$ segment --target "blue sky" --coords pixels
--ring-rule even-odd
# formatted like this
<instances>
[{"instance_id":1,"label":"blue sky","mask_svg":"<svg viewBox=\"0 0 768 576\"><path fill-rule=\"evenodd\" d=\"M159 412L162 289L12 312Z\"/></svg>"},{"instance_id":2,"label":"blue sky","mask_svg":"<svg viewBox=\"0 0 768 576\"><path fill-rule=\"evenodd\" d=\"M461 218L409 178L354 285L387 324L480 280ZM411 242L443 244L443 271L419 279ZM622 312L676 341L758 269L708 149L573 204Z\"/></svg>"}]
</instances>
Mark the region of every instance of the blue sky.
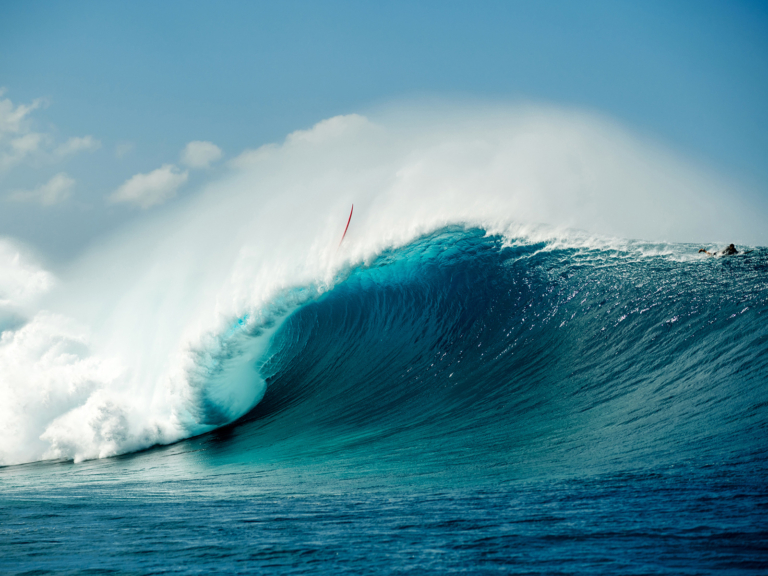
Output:
<instances>
[{"instance_id":1,"label":"blue sky","mask_svg":"<svg viewBox=\"0 0 768 576\"><path fill-rule=\"evenodd\" d=\"M68 257L101 234L143 212L133 204L104 202L134 176L181 163L179 155L190 141L214 142L225 159L335 115L369 110L393 101L435 97L461 100L530 101L580 107L613 117L623 124L750 186L757 199L768 195L768 10L763 3L715 2L191 2L4 2L0 6L0 82L8 116L29 105L22 127L0 139L4 148L22 133L42 135L35 151L8 161L0 173L0 236L14 236L55 257ZM217 172L189 168L183 183L190 190ZM156 175L178 181L185 168Z\"/></svg>"}]
</instances>

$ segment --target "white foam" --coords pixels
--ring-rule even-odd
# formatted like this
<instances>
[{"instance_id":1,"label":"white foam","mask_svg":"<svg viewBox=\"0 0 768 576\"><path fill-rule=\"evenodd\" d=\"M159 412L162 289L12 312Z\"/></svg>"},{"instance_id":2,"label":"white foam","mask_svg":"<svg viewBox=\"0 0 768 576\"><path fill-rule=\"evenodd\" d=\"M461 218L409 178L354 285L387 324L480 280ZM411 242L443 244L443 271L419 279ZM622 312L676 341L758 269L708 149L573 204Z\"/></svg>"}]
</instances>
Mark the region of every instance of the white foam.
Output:
<instances>
[{"instance_id":1,"label":"white foam","mask_svg":"<svg viewBox=\"0 0 768 576\"><path fill-rule=\"evenodd\" d=\"M17 322L34 310L38 298L47 292L55 285L56 281L52 274L46 271L33 259L25 248L10 239L0 238L0 331Z\"/></svg>"},{"instance_id":2,"label":"white foam","mask_svg":"<svg viewBox=\"0 0 768 576\"><path fill-rule=\"evenodd\" d=\"M259 367L272 333L292 308L332 287L347 267L372 260L382 249L407 244L419 235L455 222L513 236L595 244L595 238L644 238L664 250L664 242L718 240L758 242L760 220L734 198L725 206L715 201L726 187L721 181L632 136L607 120L573 111L530 107L509 109L455 110L425 117L413 110L384 113L370 120L358 115L336 117L289 136L285 142L247 151L231 162L230 173L188 201L113 235L61 273L56 289L52 276L40 268L0 255L0 270L14 269L2 298L28 322L5 330L0 347L0 462L8 464L46 458L84 459L108 456L201 433L247 412L265 393ZM345 241L337 248L352 202L356 209Z\"/></svg>"}]
</instances>

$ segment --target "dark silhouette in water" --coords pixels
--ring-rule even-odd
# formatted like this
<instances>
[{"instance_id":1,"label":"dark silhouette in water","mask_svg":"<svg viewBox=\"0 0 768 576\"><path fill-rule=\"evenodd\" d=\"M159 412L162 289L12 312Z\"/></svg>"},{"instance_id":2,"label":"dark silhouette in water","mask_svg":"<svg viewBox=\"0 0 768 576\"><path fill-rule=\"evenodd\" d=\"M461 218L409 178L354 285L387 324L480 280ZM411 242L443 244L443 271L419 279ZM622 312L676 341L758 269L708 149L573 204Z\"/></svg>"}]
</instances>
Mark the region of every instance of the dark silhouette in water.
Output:
<instances>
[{"instance_id":1,"label":"dark silhouette in water","mask_svg":"<svg viewBox=\"0 0 768 576\"><path fill-rule=\"evenodd\" d=\"M724 248L721 252L717 253L712 253L703 248L699 250L699 253L703 252L711 256L719 255L724 256L734 255L739 253L732 242L728 247Z\"/></svg>"}]
</instances>

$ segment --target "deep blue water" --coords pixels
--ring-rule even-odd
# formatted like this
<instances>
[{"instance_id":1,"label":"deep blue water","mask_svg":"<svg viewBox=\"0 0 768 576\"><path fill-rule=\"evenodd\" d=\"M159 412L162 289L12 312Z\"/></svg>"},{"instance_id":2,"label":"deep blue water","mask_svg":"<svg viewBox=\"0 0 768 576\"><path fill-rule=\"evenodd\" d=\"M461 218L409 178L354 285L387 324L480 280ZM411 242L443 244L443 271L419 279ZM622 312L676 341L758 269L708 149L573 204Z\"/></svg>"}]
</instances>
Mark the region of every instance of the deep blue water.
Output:
<instances>
[{"instance_id":1,"label":"deep blue water","mask_svg":"<svg viewBox=\"0 0 768 576\"><path fill-rule=\"evenodd\" d=\"M120 457L80 463L50 462L0 468L0 572L9 574L312 573L729 574L768 574L768 250L727 258L700 258L694 246L675 246L665 254L647 255L636 245L623 250L572 248L526 243L510 246L480 231L452 227L380 256L373 264L353 270L331 291L297 309L278 330L262 372L269 385L264 399L245 418L206 435Z\"/></svg>"}]
</instances>

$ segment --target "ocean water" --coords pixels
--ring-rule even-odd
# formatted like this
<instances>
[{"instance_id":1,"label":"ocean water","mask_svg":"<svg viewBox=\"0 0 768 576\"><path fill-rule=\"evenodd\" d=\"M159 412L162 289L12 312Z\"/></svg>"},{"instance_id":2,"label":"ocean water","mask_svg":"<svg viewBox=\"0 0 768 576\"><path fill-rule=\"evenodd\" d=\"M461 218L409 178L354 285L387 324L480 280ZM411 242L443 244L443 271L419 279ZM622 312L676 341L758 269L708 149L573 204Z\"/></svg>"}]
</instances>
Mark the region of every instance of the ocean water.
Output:
<instances>
[{"instance_id":1,"label":"ocean water","mask_svg":"<svg viewBox=\"0 0 768 576\"><path fill-rule=\"evenodd\" d=\"M414 234L407 242L383 244L362 259L344 261L329 281L308 280L279 286L256 307L233 306L216 329L186 348L186 388L168 397L141 389L106 360L111 342L89 341L48 314L26 325L8 319L3 346L31 346L34 334L49 334L45 353L35 356L34 370L45 370L47 401L15 392L14 413L43 423L6 429L6 466L0 469L0 572L4 574L306 574L310 573L627 574L766 574L768 563L768 250L760 247L730 258L704 258L695 245L587 241L511 233L461 222ZM151 374L152 362L144 361L140 375Z\"/></svg>"}]
</instances>

